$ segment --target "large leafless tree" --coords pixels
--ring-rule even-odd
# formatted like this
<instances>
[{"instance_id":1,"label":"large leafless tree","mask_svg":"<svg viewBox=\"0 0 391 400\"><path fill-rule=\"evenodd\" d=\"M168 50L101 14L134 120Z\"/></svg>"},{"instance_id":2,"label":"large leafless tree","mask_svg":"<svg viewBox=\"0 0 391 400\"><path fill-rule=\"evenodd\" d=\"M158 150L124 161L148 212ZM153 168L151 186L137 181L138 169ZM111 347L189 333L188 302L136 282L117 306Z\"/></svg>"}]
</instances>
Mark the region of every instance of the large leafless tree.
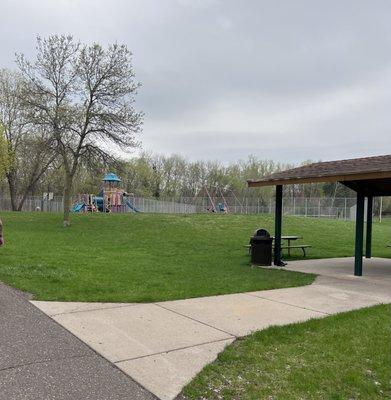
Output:
<instances>
[{"instance_id":1,"label":"large leafless tree","mask_svg":"<svg viewBox=\"0 0 391 400\"><path fill-rule=\"evenodd\" d=\"M113 158L113 146L125 150L136 146L135 134L139 132L142 119L142 114L134 109L134 98L139 84L135 82L130 53L126 46L114 44L105 49L100 44L85 45L75 42L71 36L62 36L54 35L45 39L37 38L37 58L33 61L29 61L23 56L18 56L18 63L21 72L28 83L25 97L31 109L31 114L35 124L51 131L55 142L56 151L62 159L64 171L64 226L70 225L70 212L73 180L81 163L98 158L106 161Z\"/></svg>"}]
</instances>

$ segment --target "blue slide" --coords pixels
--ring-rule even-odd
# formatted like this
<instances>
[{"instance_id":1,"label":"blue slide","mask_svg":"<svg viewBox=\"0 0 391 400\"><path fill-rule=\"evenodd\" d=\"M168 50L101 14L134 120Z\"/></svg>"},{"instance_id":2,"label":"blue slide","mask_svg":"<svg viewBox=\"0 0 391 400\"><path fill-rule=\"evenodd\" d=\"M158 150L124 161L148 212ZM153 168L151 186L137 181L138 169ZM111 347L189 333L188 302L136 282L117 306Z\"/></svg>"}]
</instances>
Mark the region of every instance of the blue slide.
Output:
<instances>
[{"instance_id":1,"label":"blue slide","mask_svg":"<svg viewBox=\"0 0 391 400\"><path fill-rule=\"evenodd\" d=\"M136 208L135 208L133 204L128 200L126 203L129 208L135 212L141 212Z\"/></svg>"},{"instance_id":2,"label":"blue slide","mask_svg":"<svg viewBox=\"0 0 391 400\"><path fill-rule=\"evenodd\" d=\"M84 203L77 203L79 204L75 204L72 209L72 212L81 212L83 209L85 205Z\"/></svg>"}]
</instances>

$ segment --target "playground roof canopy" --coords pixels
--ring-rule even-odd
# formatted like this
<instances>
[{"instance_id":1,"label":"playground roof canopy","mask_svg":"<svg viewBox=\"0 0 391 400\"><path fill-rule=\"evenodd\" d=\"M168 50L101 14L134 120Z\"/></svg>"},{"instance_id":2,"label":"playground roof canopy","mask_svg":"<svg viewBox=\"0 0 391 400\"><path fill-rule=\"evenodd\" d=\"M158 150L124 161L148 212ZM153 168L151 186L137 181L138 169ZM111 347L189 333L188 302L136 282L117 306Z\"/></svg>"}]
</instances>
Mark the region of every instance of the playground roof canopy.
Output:
<instances>
[{"instance_id":1,"label":"playground roof canopy","mask_svg":"<svg viewBox=\"0 0 391 400\"><path fill-rule=\"evenodd\" d=\"M108 182L121 182L121 179L114 173L107 173L103 179L103 181Z\"/></svg>"},{"instance_id":2,"label":"playground roof canopy","mask_svg":"<svg viewBox=\"0 0 391 400\"><path fill-rule=\"evenodd\" d=\"M273 186L291 184L299 184L315 182L340 182L354 190L365 188L365 191L376 196L384 196L391 195L391 155L379 156L351 159L314 163L291 169L275 173L257 180L248 180L248 187Z\"/></svg>"}]
</instances>

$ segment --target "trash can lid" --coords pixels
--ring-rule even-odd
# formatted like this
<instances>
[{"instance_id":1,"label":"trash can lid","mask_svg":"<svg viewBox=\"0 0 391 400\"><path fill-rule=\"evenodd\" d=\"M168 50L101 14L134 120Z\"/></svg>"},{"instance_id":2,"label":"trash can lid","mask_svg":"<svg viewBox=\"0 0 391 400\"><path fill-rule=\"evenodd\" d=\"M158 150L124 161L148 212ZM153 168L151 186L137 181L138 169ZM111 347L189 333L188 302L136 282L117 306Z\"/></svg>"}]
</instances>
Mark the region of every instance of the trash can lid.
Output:
<instances>
[{"instance_id":1,"label":"trash can lid","mask_svg":"<svg viewBox=\"0 0 391 400\"><path fill-rule=\"evenodd\" d=\"M253 235L255 238L256 236L263 237L270 237L270 233L265 229L264 228L260 228L256 230Z\"/></svg>"}]
</instances>

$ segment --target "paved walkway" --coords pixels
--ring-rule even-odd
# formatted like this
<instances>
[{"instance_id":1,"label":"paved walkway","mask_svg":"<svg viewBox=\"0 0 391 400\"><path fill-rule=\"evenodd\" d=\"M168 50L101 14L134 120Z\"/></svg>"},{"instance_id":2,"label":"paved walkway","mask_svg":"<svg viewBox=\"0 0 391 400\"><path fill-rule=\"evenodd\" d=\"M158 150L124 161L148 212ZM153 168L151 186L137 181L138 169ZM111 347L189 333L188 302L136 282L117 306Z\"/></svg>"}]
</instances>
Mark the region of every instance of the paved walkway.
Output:
<instances>
[{"instance_id":1,"label":"paved walkway","mask_svg":"<svg viewBox=\"0 0 391 400\"><path fill-rule=\"evenodd\" d=\"M26 296L0 283L0 400L7 400L118 400L153 400L155 397L94 351L31 304Z\"/></svg>"},{"instance_id":2,"label":"paved walkway","mask_svg":"<svg viewBox=\"0 0 391 400\"><path fill-rule=\"evenodd\" d=\"M171 400L180 392L184 385L206 365L215 359L218 353L237 338L272 325L282 325L326 316L335 313L378 304L391 302L391 260L378 259L366 260L364 270L365 276L360 278L352 276L353 260L348 259L308 260L289 263L288 269L321 274L311 286L265 291L145 304L72 303L50 302L31 302L50 316L161 399Z\"/></svg>"}]
</instances>

